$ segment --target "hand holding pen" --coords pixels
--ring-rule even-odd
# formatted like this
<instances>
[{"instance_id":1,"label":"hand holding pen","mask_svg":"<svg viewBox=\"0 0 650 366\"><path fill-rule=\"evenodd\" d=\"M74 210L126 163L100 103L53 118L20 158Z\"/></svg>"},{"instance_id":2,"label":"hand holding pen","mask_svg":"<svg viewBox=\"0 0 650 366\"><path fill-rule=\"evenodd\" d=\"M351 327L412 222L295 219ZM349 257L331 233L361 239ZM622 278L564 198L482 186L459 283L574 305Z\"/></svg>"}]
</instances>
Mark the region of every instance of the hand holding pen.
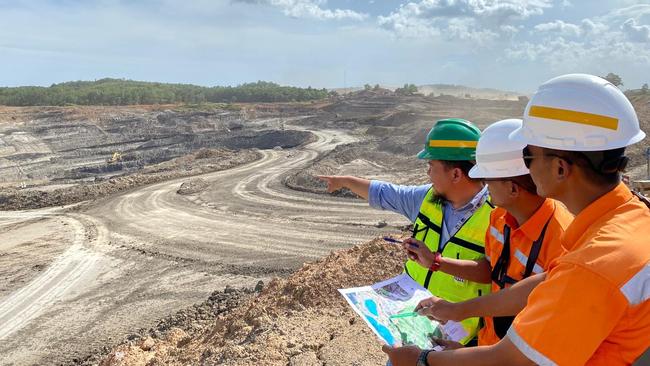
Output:
<instances>
[{"instance_id":1,"label":"hand holding pen","mask_svg":"<svg viewBox=\"0 0 650 366\"><path fill-rule=\"evenodd\" d=\"M416 261L419 263L418 258L419 257L418 253L420 248L426 248L423 242L412 238L408 238L403 240L397 239L391 237L385 236L383 239L388 242L396 244L401 244L406 251L409 259ZM425 250L428 251L428 249Z\"/></svg>"}]
</instances>

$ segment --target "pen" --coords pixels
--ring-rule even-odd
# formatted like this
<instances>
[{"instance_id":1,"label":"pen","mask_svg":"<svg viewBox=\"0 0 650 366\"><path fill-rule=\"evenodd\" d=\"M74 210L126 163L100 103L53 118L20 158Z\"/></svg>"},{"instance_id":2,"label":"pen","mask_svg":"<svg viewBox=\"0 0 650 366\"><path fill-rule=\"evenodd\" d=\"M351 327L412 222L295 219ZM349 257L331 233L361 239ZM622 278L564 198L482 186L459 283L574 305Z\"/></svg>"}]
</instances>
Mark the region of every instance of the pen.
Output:
<instances>
[{"instance_id":1,"label":"pen","mask_svg":"<svg viewBox=\"0 0 650 366\"><path fill-rule=\"evenodd\" d=\"M398 239L391 238L391 237L386 236L382 238L384 239L384 240L389 242L399 244L403 243L403 241Z\"/></svg>"},{"instance_id":2,"label":"pen","mask_svg":"<svg viewBox=\"0 0 650 366\"><path fill-rule=\"evenodd\" d=\"M389 242L392 243L398 244L402 244L403 242L402 240L396 239L389 237L383 237L384 240ZM412 242L408 244L412 247L416 248L420 247L415 243Z\"/></svg>"}]
</instances>

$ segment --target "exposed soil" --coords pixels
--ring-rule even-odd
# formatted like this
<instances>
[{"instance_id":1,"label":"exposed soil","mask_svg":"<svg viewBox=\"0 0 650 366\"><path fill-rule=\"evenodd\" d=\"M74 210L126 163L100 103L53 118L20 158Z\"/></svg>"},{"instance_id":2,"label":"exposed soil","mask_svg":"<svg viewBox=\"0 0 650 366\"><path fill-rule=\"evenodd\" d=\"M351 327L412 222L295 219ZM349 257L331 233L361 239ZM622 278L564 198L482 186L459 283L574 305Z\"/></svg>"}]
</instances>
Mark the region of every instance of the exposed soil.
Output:
<instances>
[{"instance_id":1,"label":"exposed soil","mask_svg":"<svg viewBox=\"0 0 650 366\"><path fill-rule=\"evenodd\" d=\"M322 260L307 264L286 279L275 279L258 295L243 301L236 307L215 316L205 329L192 335L179 328L172 329L161 337L134 340L117 347L101 360L100 365L163 365L212 364L235 365L379 365L387 359L380 350L381 344L376 337L349 307L336 289L366 285L400 274L404 258L403 252L396 246L377 239L368 243L333 253Z\"/></svg>"},{"instance_id":2,"label":"exposed soil","mask_svg":"<svg viewBox=\"0 0 650 366\"><path fill-rule=\"evenodd\" d=\"M0 194L0 210L17 210L34 209L53 206L61 206L99 198L138 187L181 177L207 173L227 169L259 159L261 155L257 150L245 150L235 151L223 148L214 150L206 149L201 150L196 153L145 168L136 173L120 175L105 179L97 179L91 183L82 183L61 188L47 189L5 189Z\"/></svg>"},{"instance_id":3,"label":"exposed soil","mask_svg":"<svg viewBox=\"0 0 650 366\"><path fill-rule=\"evenodd\" d=\"M229 169L203 174L196 177L208 183L208 187L196 193L183 195L176 193L188 178L173 179L128 190L74 207L49 208L27 211L2 212L0 224L6 239L0 258L6 265L0 272L0 276L10 279L0 287L4 295L0 300L0 360L7 364L67 364L110 348L139 329L153 327L168 314L202 301L212 293L227 287L252 287L261 280L266 282L272 277L288 275L306 261L318 259L335 249L345 248L385 233L395 232L407 222L397 215L370 209L366 203L294 191L282 185L283 177L310 164L316 158L340 143L351 143L354 139L335 131L314 131L315 141L301 148L260 150L261 159Z\"/></svg>"},{"instance_id":4,"label":"exposed soil","mask_svg":"<svg viewBox=\"0 0 650 366\"><path fill-rule=\"evenodd\" d=\"M388 92L365 92L323 102L221 106L173 106L22 108L0 108L0 210L0 227L0 319L0 364L30 365L61 364L170 364L374 365L386 362L376 339L346 306L336 288L368 284L400 273L403 259L397 247L370 240L388 234L399 234L408 221L397 214L371 209L363 200L324 194L324 184L313 177L319 174L344 174L411 184L426 182L425 165L414 158L435 119L463 116L483 127L496 120L521 115L525 101L494 101L440 97L400 97ZM644 154L647 142L630 147L632 177L645 175ZM650 108L647 97L633 100L644 130L650 132ZM253 290L260 280L267 284L260 295Z\"/></svg>"}]
</instances>

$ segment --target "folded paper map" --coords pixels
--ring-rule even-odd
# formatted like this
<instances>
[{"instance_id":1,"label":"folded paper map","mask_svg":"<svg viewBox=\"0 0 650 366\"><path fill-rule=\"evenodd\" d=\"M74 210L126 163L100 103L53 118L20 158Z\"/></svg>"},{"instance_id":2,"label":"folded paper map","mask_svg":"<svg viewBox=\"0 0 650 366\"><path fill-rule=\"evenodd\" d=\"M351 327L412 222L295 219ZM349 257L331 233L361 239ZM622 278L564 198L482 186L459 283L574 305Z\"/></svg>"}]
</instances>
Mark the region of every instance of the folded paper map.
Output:
<instances>
[{"instance_id":1,"label":"folded paper map","mask_svg":"<svg viewBox=\"0 0 650 366\"><path fill-rule=\"evenodd\" d=\"M422 300L432 296L430 292L414 281L407 274L402 274L393 278L369 286L344 289L338 289L346 300L368 325L377 336L385 343L392 346L415 345L423 349L441 349L432 341L432 337L448 339L458 341L467 335L459 322L447 322L444 326L414 312L416 305Z\"/></svg>"}]
</instances>

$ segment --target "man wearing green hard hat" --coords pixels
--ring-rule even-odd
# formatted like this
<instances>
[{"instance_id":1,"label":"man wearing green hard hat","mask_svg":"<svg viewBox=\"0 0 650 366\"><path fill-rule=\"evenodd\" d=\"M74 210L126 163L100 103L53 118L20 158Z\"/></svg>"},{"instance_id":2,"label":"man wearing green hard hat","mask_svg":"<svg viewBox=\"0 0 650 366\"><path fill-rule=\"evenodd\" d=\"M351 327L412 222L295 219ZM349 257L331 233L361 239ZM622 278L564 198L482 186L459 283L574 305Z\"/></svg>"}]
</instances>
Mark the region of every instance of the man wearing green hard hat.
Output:
<instances>
[{"instance_id":1,"label":"man wearing green hard hat","mask_svg":"<svg viewBox=\"0 0 650 366\"><path fill-rule=\"evenodd\" d=\"M406 216L413 224L413 237L405 240L406 244L417 246L426 245L435 256L434 262L430 268L423 268L411 257L405 264L404 271L436 296L451 302L465 301L490 292L490 285L464 280L464 272L476 270L467 266L470 260L476 264L470 267L483 265L485 239L491 212L494 207L489 201L487 187L480 181L469 177L469 170L474 166L476 147L481 133L479 129L469 121L454 118L438 120L429 133L423 150L416 157L428 161L428 174L431 184L416 186L407 186L349 176L319 176L327 185L328 192L333 192L342 188L347 188L369 201L370 206L381 209L386 209ZM466 345L474 345L479 326L479 318L470 318L461 322L468 335L460 342Z\"/></svg>"}]
</instances>

